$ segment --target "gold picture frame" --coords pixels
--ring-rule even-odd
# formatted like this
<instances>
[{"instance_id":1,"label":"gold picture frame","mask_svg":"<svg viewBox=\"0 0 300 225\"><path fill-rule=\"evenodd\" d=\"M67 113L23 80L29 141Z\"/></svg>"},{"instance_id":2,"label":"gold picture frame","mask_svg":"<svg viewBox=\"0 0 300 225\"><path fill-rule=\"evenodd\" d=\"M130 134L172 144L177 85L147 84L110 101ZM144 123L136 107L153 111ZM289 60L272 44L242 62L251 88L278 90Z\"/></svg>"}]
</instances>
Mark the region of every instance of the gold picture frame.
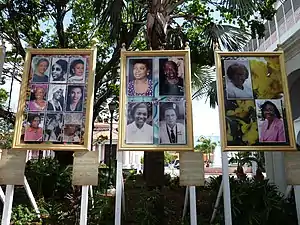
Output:
<instances>
[{"instance_id":1,"label":"gold picture frame","mask_svg":"<svg viewBox=\"0 0 300 225\"><path fill-rule=\"evenodd\" d=\"M223 151L292 151L296 150L296 145L292 120L291 109L283 51L269 52L228 52L216 51L215 53L217 76L217 84L221 134L221 147Z\"/></svg>"},{"instance_id":2,"label":"gold picture frame","mask_svg":"<svg viewBox=\"0 0 300 225\"><path fill-rule=\"evenodd\" d=\"M192 111L190 53L189 49L184 50L134 51L121 50L121 78L119 115L119 131L118 150L143 151L192 151L194 147L193 138ZM173 77L162 72L164 68L165 72L167 67L176 73L176 85L171 86L175 88L170 90L168 85L164 86L162 80L166 76ZM143 125L144 133L136 128L138 123L135 119L135 113L140 106L144 110ZM134 86L139 79L139 76L146 76L147 88L144 93L138 93ZM170 120L161 115L164 109L164 115L171 113L173 118L174 135L170 134L173 130L169 131ZM145 71L144 75L140 72L133 73L141 69ZM168 140L164 132L168 132Z\"/></svg>"},{"instance_id":3,"label":"gold picture frame","mask_svg":"<svg viewBox=\"0 0 300 225\"><path fill-rule=\"evenodd\" d=\"M90 150L92 141L91 136L93 113L94 79L97 49L36 49L31 48L27 49L17 111L12 149L19 150L48 150L71 151L86 151ZM38 122L37 125L32 125L33 121ZM41 104L38 104L39 99ZM42 74L41 76L36 74Z\"/></svg>"}]
</instances>

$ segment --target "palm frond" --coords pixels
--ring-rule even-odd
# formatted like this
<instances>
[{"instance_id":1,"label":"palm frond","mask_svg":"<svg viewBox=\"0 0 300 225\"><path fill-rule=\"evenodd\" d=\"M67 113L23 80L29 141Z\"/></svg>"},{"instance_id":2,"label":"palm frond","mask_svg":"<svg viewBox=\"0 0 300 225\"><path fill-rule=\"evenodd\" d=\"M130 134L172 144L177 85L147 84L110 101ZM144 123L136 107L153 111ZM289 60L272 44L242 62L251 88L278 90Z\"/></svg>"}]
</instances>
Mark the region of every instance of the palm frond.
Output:
<instances>
[{"instance_id":1,"label":"palm frond","mask_svg":"<svg viewBox=\"0 0 300 225\"><path fill-rule=\"evenodd\" d=\"M95 13L99 18L100 24L98 25L103 26L109 25L111 30L110 35L113 40L117 39L118 37L119 32L121 28L122 20L122 11L125 6L125 2L122 0L95 0L94 3L94 7Z\"/></svg>"},{"instance_id":2,"label":"palm frond","mask_svg":"<svg viewBox=\"0 0 300 225\"><path fill-rule=\"evenodd\" d=\"M251 37L251 35L237 27L230 25L222 25L211 22L213 23L208 24L205 28L202 34L205 39L206 44L212 48L213 48L214 43L218 43L221 49L224 50L233 51L237 51L242 50L243 46L244 47Z\"/></svg>"}]
</instances>

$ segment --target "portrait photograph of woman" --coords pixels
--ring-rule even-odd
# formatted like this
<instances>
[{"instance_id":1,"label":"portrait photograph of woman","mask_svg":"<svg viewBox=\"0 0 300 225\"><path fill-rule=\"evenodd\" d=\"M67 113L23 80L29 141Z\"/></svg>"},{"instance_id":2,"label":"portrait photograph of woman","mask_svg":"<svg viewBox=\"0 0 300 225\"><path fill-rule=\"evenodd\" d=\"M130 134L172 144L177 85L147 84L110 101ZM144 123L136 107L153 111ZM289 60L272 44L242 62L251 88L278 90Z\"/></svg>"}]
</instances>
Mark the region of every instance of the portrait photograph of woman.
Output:
<instances>
[{"instance_id":1,"label":"portrait photograph of woman","mask_svg":"<svg viewBox=\"0 0 300 225\"><path fill-rule=\"evenodd\" d=\"M184 94L184 74L180 73L181 69L178 68L184 66L183 59L181 60L176 59L176 62L167 58L162 58L160 59L159 60L159 95L183 96Z\"/></svg>"},{"instance_id":2,"label":"portrait photograph of woman","mask_svg":"<svg viewBox=\"0 0 300 225\"><path fill-rule=\"evenodd\" d=\"M50 63L50 59L51 58L35 56L37 57L33 57L32 60L31 67L32 65L33 76L31 82L34 83L48 83L49 81L49 72L50 68L49 67Z\"/></svg>"},{"instance_id":3,"label":"portrait photograph of woman","mask_svg":"<svg viewBox=\"0 0 300 225\"><path fill-rule=\"evenodd\" d=\"M224 60L224 71L226 75L225 77L226 85L227 99L253 99L253 94L251 77L251 73L248 60Z\"/></svg>"},{"instance_id":4,"label":"portrait photograph of woman","mask_svg":"<svg viewBox=\"0 0 300 225\"><path fill-rule=\"evenodd\" d=\"M286 135L284 121L282 110L282 101L279 99L271 99L269 100L255 100L258 120L259 142L276 142L274 143L282 142L287 142Z\"/></svg>"},{"instance_id":5,"label":"portrait photograph of woman","mask_svg":"<svg viewBox=\"0 0 300 225\"><path fill-rule=\"evenodd\" d=\"M25 124L25 128L24 141L30 141L39 142L43 141L43 126L44 114L39 114L29 113L27 116L27 120Z\"/></svg>"},{"instance_id":6,"label":"portrait photograph of woman","mask_svg":"<svg viewBox=\"0 0 300 225\"><path fill-rule=\"evenodd\" d=\"M52 61L51 71L50 82L53 83L64 83L66 82L68 65L68 58L53 58Z\"/></svg>"},{"instance_id":7,"label":"portrait photograph of woman","mask_svg":"<svg viewBox=\"0 0 300 225\"><path fill-rule=\"evenodd\" d=\"M63 115L61 114L55 113L57 114L47 114L45 119L44 136L44 141L58 142L62 142L63 138L62 131L63 119Z\"/></svg>"},{"instance_id":8,"label":"portrait photograph of woman","mask_svg":"<svg viewBox=\"0 0 300 225\"><path fill-rule=\"evenodd\" d=\"M83 110L83 86L81 86L69 85L67 89L67 98L66 111L74 112L78 112Z\"/></svg>"},{"instance_id":9,"label":"portrait photograph of woman","mask_svg":"<svg viewBox=\"0 0 300 225\"><path fill-rule=\"evenodd\" d=\"M85 77L86 59L84 58L78 58L74 59L71 59L70 62L70 66L68 79L68 83L85 83Z\"/></svg>"},{"instance_id":10,"label":"portrait photograph of woman","mask_svg":"<svg viewBox=\"0 0 300 225\"><path fill-rule=\"evenodd\" d=\"M126 138L125 140L127 144L152 144L153 142L153 138L152 115L152 103L148 102L129 102L128 105L127 115Z\"/></svg>"},{"instance_id":11,"label":"portrait photograph of woman","mask_svg":"<svg viewBox=\"0 0 300 225\"><path fill-rule=\"evenodd\" d=\"M32 85L31 86L30 100L28 103L28 110L31 111L43 111L47 108L46 93L47 95L48 85L44 84L34 84Z\"/></svg>"},{"instance_id":12,"label":"portrait photograph of woman","mask_svg":"<svg viewBox=\"0 0 300 225\"><path fill-rule=\"evenodd\" d=\"M55 85L50 84L49 86L48 97L48 103L47 110L50 111L60 111L62 112L64 108L65 97L66 85L59 85L55 84Z\"/></svg>"},{"instance_id":13,"label":"portrait photograph of woman","mask_svg":"<svg viewBox=\"0 0 300 225\"><path fill-rule=\"evenodd\" d=\"M152 59L147 59L141 58L139 59L130 59L128 60L129 64L128 69L128 78L127 95L130 96L152 96L153 94L152 72Z\"/></svg>"}]
</instances>

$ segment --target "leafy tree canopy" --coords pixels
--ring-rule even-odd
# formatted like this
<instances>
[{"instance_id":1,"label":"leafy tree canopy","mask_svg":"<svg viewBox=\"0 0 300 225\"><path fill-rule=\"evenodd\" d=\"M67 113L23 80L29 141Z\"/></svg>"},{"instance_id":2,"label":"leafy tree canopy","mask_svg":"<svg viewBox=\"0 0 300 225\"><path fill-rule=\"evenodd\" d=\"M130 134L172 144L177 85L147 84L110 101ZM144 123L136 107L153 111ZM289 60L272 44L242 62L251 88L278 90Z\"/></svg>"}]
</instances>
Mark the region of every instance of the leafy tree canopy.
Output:
<instances>
[{"instance_id":1,"label":"leafy tree canopy","mask_svg":"<svg viewBox=\"0 0 300 225\"><path fill-rule=\"evenodd\" d=\"M262 23L263 19L271 19L274 14L273 4L275 0L160 0L96 0L92 1L78 0L4 0L0 5L1 12L0 17L0 36L9 46L7 53L4 76L9 77L13 76L21 82L26 49L30 45L35 48L88 48L95 44L98 48L97 64L95 78L95 94L94 117L95 119L103 107L103 105L109 97L118 95L118 84L120 73L119 63L120 49L124 42L129 50L141 50L163 46L167 49L182 49L188 40L191 51L193 85L199 90L204 90L198 96L208 93L211 88L211 77L206 69L214 64L213 55L213 47L215 43L227 50L240 50L250 36L262 36L264 31ZM215 18L216 13L221 16Z\"/></svg>"}]
</instances>

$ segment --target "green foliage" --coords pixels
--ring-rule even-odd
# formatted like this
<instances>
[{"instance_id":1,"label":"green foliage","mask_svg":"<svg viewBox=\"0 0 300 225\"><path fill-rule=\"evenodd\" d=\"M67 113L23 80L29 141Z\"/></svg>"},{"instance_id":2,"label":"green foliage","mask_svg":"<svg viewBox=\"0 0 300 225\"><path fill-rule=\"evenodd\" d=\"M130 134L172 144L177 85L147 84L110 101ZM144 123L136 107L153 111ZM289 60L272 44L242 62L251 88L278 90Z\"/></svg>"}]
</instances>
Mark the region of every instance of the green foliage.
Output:
<instances>
[{"instance_id":1,"label":"green foliage","mask_svg":"<svg viewBox=\"0 0 300 225\"><path fill-rule=\"evenodd\" d=\"M210 138L207 138L203 136L201 136L198 140L199 143L200 141L200 144L196 145L194 149L196 150L194 151L199 151L205 154L209 154L213 153L217 145L217 143L216 142L212 142Z\"/></svg>"},{"instance_id":2,"label":"green foliage","mask_svg":"<svg viewBox=\"0 0 300 225\"><path fill-rule=\"evenodd\" d=\"M33 209L29 209L26 205L18 205L14 207L13 208L11 218L12 224L16 225L33 224L35 224L32 222L36 222L41 222L37 215L34 211ZM40 224L42 223L38 223Z\"/></svg>"},{"instance_id":3,"label":"green foliage","mask_svg":"<svg viewBox=\"0 0 300 225\"><path fill-rule=\"evenodd\" d=\"M63 198L67 192L71 191L71 167L64 168L60 166L57 160L49 158L42 159L34 159L27 162L25 170L25 174L27 178L31 188L34 194L40 197L48 198L52 197L53 198Z\"/></svg>"},{"instance_id":4,"label":"green foliage","mask_svg":"<svg viewBox=\"0 0 300 225\"><path fill-rule=\"evenodd\" d=\"M167 164L171 163L171 162L177 158L177 156L173 154L168 153L170 152L165 151L164 154L164 163Z\"/></svg>"},{"instance_id":5,"label":"green foliage","mask_svg":"<svg viewBox=\"0 0 300 225\"><path fill-rule=\"evenodd\" d=\"M276 186L267 180L257 181L258 180L248 178L241 180L230 177L232 214L233 218L233 225L278 225L287 224L292 225L297 224L294 199L284 199L283 195L278 190ZM222 176L216 178L212 178L207 187L211 190L211 194L216 198L222 179ZM218 210L216 221L222 224L224 224L223 201L221 200Z\"/></svg>"}]
</instances>

